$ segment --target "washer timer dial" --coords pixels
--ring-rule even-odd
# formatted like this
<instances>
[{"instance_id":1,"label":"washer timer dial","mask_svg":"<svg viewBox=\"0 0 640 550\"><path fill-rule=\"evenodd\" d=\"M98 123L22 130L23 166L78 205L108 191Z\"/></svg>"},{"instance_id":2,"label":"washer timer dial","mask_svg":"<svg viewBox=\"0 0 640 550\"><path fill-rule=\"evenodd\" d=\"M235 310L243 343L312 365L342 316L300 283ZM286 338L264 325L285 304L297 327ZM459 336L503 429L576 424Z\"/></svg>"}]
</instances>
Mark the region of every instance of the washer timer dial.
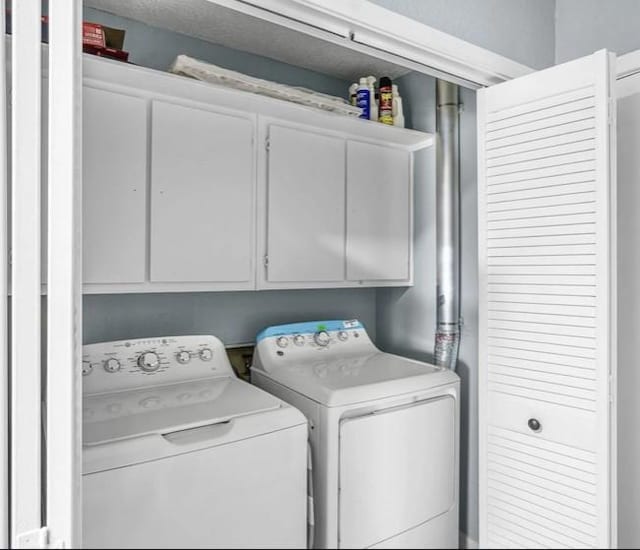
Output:
<instances>
[{"instance_id":1,"label":"washer timer dial","mask_svg":"<svg viewBox=\"0 0 640 550\"><path fill-rule=\"evenodd\" d=\"M146 372L154 372L159 368L160 364L159 356L154 352L146 352L140 355L137 362L139 367Z\"/></svg>"}]
</instances>

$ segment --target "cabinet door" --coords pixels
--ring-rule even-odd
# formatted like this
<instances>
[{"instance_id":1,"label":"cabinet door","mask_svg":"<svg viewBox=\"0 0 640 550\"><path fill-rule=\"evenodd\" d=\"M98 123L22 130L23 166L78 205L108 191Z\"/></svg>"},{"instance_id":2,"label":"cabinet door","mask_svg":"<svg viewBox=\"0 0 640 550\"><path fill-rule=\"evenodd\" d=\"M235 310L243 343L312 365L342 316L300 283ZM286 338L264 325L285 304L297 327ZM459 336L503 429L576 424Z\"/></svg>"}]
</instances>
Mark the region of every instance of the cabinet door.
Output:
<instances>
[{"instance_id":1,"label":"cabinet door","mask_svg":"<svg viewBox=\"0 0 640 550\"><path fill-rule=\"evenodd\" d=\"M364 143L349 141L347 148L347 235L346 243L347 279L351 281L358 280L398 280L405 281L410 279L412 204L411 154L407 152Z\"/></svg>"},{"instance_id":2,"label":"cabinet door","mask_svg":"<svg viewBox=\"0 0 640 550\"><path fill-rule=\"evenodd\" d=\"M613 81L610 55L607 51L478 91L479 194L479 257L480 543L481 547L574 547L615 548L615 434L612 425L616 414L612 382L616 365L612 295L615 291L615 233L611 227L611 203L615 194L611 134L614 118L610 90Z\"/></svg>"},{"instance_id":3,"label":"cabinet door","mask_svg":"<svg viewBox=\"0 0 640 550\"><path fill-rule=\"evenodd\" d=\"M146 259L147 118L147 105L144 99L85 86L83 96L83 283L124 283L141 282L145 281Z\"/></svg>"},{"instance_id":4,"label":"cabinet door","mask_svg":"<svg viewBox=\"0 0 640 550\"><path fill-rule=\"evenodd\" d=\"M344 280L345 260L344 248L345 214L345 144L343 139L272 125L269 130L267 239L268 271L267 278L269 282L318 283Z\"/></svg>"},{"instance_id":5,"label":"cabinet door","mask_svg":"<svg viewBox=\"0 0 640 550\"><path fill-rule=\"evenodd\" d=\"M151 282L204 282L229 283L245 289L253 280L254 174L253 121L249 118L228 115L195 108L154 101L152 108L151 238Z\"/></svg>"}]
</instances>

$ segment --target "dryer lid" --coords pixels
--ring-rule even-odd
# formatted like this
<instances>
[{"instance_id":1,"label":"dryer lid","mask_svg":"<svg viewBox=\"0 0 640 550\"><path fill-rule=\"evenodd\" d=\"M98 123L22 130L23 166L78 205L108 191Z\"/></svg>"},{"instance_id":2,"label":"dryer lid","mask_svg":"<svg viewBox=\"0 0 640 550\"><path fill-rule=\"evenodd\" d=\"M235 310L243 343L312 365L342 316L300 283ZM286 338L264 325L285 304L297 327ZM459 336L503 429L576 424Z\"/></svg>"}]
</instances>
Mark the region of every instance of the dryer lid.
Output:
<instances>
[{"instance_id":1,"label":"dryer lid","mask_svg":"<svg viewBox=\"0 0 640 550\"><path fill-rule=\"evenodd\" d=\"M299 357L290 359L283 355L281 364L276 365L272 364L268 372L256 367L252 369L262 372L271 379L326 406L338 406L376 400L399 395L427 390L434 387L457 382L459 378L453 371L422 362L383 352L361 354L350 354L325 360L317 356L311 360L301 361Z\"/></svg>"},{"instance_id":2,"label":"dryer lid","mask_svg":"<svg viewBox=\"0 0 640 550\"><path fill-rule=\"evenodd\" d=\"M223 422L236 417L250 415L280 408L282 404L277 398L243 381L230 377L217 377L164 386L153 387L130 391L85 396L83 411L83 445L94 445L152 434L165 434L174 431Z\"/></svg>"}]
</instances>

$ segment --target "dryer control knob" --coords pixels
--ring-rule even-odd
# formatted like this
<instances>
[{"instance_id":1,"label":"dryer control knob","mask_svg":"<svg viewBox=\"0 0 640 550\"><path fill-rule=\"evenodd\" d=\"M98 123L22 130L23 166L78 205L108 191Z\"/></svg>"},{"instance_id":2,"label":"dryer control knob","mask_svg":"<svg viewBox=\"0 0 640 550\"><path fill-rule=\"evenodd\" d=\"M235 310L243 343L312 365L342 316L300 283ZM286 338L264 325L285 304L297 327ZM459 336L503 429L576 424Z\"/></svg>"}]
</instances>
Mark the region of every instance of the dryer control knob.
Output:
<instances>
[{"instance_id":1,"label":"dryer control knob","mask_svg":"<svg viewBox=\"0 0 640 550\"><path fill-rule=\"evenodd\" d=\"M317 345L322 346L326 346L328 345L330 340L330 336L328 332L323 330L323 331L316 332L314 335L314 340Z\"/></svg>"},{"instance_id":2,"label":"dryer control knob","mask_svg":"<svg viewBox=\"0 0 640 550\"><path fill-rule=\"evenodd\" d=\"M281 336L276 340L278 347L282 348L286 348L287 347L289 342L287 337L283 336Z\"/></svg>"},{"instance_id":3,"label":"dryer control knob","mask_svg":"<svg viewBox=\"0 0 640 550\"><path fill-rule=\"evenodd\" d=\"M200 352L200 359L203 361L209 361L213 358L213 353L211 349L209 348L203 348Z\"/></svg>"},{"instance_id":4,"label":"dryer control knob","mask_svg":"<svg viewBox=\"0 0 640 550\"><path fill-rule=\"evenodd\" d=\"M108 358L104 363L104 370L108 372L109 373L114 373L118 372L121 368L121 364L119 360L115 358Z\"/></svg>"},{"instance_id":5,"label":"dryer control knob","mask_svg":"<svg viewBox=\"0 0 640 550\"><path fill-rule=\"evenodd\" d=\"M346 341L348 338L349 337L347 332L345 331L340 331L337 336L340 341Z\"/></svg>"},{"instance_id":6,"label":"dryer control knob","mask_svg":"<svg viewBox=\"0 0 640 550\"><path fill-rule=\"evenodd\" d=\"M154 352L146 352L139 356L138 361L138 365L143 371L148 372L154 372L159 368L160 364L159 356Z\"/></svg>"},{"instance_id":7,"label":"dryer control knob","mask_svg":"<svg viewBox=\"0 0 640 550\"><path fill-rule=\"evenodd\" d=\"M190 361L191 357L189 352L184 350L180 350L176 355L177 362L183 365L188 364Z\"/></svg>"},{"instance_id":8,"label":"dryer control knob","mask_svg":"<svg viewBox=\"0 0 640 550\"><path fill-rule=\"evenodd\" d=\"M93 365L88 361L83 361L82 366L82 375L85 376L89 375L93 370Z\"/></svg>"},{"instance_id":9,"label":"dryer control knob","mask_svg":"<svg viewBox=\"0 0 640 550\"><path fill-rule=\"evenodd\" d=\"M305 344L305 340L304 336L300 334L296 334L293 339L295 345L298 346L302 346Z\"/></svg>"}]
</instances>

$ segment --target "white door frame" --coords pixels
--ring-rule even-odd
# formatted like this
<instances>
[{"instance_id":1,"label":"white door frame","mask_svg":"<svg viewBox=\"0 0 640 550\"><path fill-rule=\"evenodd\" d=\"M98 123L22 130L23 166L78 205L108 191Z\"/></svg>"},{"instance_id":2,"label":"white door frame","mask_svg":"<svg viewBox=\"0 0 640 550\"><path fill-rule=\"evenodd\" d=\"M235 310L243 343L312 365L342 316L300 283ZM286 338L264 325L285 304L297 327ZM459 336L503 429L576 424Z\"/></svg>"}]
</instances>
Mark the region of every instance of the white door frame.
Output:
<instances>
[{"instance_id":1,"label":"white door frame","mask_svg":"<svg viewBox=\"0 0 640 550\"><path fill-rule=\"evenodd\" d=\"M8 337L8 271L7 262L0 260L0 547L8 548L9 524L8 526L9 510L8 496L9 492L8 466L9 450L9 384ZM6 40L0 40L0 258L7 258L8 250L8 220L7 216L8 208L7 202L8 198L7 157L8 145L7 140L6 77L7 73L6 60ZM0 28L5 29L5 0L0 0Z\"/></svg>"},{"instance_id":2,"label":"white door frame","mask_svg":"<svg viewBox=\"0 0 640 550\"><path fill-rule=\"evenodd\" d=\"M640 50L636 50L617 57L617 78L619 79L624 78L640 71Z\"/></svg>"},{"instance_id":3,"label":"white door frame","mask_svg":"<svg viewBox=\"0 0 640 550\"><path fill-rule=\"evenodd\" d=\"M11 211L12 236L11 273L12 288L10 441L5 439L10 448L10 502L1 504L0 534L2 545L17 548L54 547L78 547L81 543L81 292L81 74L81 0L51 3L49 7L49 49L41 46L41 0L21 0L13 3L11 49L12 176ZM6 303L6 273L1 272L0 281L3 301L0 305L0 354L6 349L7 324L4 318ZM45 241L48 249L46 270L48 323L44 329L41 316L42 260ZM48 194L46 238L41 237L43 163L48 167ZM43 128L48 128L48 158L42 161ZM48 89L43 89L43 69L48 64ZM45 363L41 343L46 339L47 356ZM4 186L0 191L0 211L5 196ZM41 405L46 380L46 409ZM3 368L0 386L6 385L6 372ZM0 126L7 131L1 120L5 111L0 104ZM9 529L3 528L8 516L12 519ZM0 175L5 161L0 150ZM0 45L0 56L5 48L4 39ZM0 409L0 421L4 420L4 410ZM7 469L7 460L2 460L2 468ZM43 460L47 476L43 479ZM0 407L6 403L3 393ZM42 105L49 105L43 113Z\"/></svg>"},{"instance_id":4,"label":"white door frame","mask_svg":"<svg viewBox=\"0 0 640 550\"><path fill-rule=\"evenodd\" d=\"M12 148L12 221L11 270L12 292L11 325L11 528L10 540L13 547L31 544L35 534L41 527L41 267L41 217L40 213L41 191L41 11L40 0L22 0L13 3L12 16Z\"/></svg>"},{"instance_id":5,"label":"white door frame","mask_svg":"<svg viewBox=\"0 0 640 550\"><path fill-rule=\"evenodd\" d=\"M82 93L81 0L49 3L49 58L48 219L47 344L46 462L47 466L46 503L49 544L63 542L65 547L74 548L81 546L81 485L82 443L81 439L82 401L81 357L82 345L82 207L81 164Z\"/></svg>"}]
</instances>

